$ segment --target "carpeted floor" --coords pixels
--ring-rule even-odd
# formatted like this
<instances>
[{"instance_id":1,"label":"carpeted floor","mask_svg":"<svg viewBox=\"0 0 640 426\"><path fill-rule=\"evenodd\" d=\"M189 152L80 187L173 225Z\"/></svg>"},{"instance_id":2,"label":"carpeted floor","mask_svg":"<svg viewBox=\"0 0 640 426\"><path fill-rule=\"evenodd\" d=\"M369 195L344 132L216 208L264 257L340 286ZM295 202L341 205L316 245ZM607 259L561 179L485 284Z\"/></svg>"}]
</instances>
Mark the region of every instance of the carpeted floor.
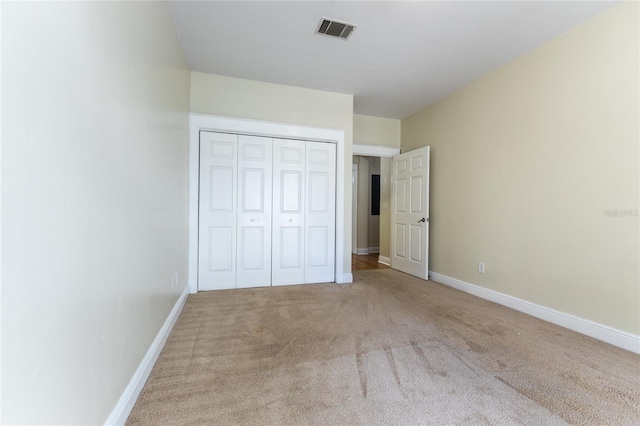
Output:
<instances>
[{"instance_id":1,"label":"carpeted floor","mask_svg":"<svg viewBox=\"0 0 640 426\"><path fill-rule=\"evenodd\" d=\"M514 424L540 425L549 424L640 425L640 356L433 282L426 282L389 269L355 272L354 284L325 284L207 292L191 295L129 418L127 425L243 424L276 425L329 424L439 425Z\"/></svg>"}]
</instances>

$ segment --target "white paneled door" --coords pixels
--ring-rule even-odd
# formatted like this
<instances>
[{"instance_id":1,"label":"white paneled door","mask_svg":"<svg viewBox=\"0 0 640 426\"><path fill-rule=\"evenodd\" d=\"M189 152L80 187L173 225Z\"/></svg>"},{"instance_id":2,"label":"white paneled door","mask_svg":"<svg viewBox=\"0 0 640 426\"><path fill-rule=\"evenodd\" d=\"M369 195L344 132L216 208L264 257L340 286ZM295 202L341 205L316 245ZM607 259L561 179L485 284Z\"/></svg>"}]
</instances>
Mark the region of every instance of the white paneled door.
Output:
<instances>
[{"instance_id":1,"label":"white paneled door","mask_svg":"<svg viewBox=\"0 0 640 426\"><path fill-rule=\"evenodd\" d=\"M429 171L430 147L425 147L398 155L393 157L393 163L391 181L391 200L392 204L391 219L391 268L428 280L429 205Z\"/></svg>"},{"instance_id":2,"label":"white paneled door","mask_svg":"<svg viewBox=\"0 0 640 426\"><path fill-rule=\"evenodd\" d=\"M273 166L274 180L273 203L274 208L273 223L272 268L272 285L300 284L305 282L304 254L305 224L304 203L305 189L306 143L291 140L275 139L274 144Z\"/></svg>"},{"instance_id":3,"label":"white paneled door","mask_svg":"<svg viewBox=\"0 0 640 426\"><path fill-rule=\"evenodd\" d=\"M199 212L199 261L198 274L199 290L207 290L231 288L236 288L237 180L237 161L238 135L233 135L208 132L201 132L200 157L200 189Z\"/></svg>"},{"instance_id":4,"label":"white paneled door","mask_svg":"<svg viewBox=\"0 0 640 426\"><path fill-rule=\"evenodd\" d=\"M333 282L335 278L335 194L336 149L335 144L208 132L201 132L200 161L199 242L198 290L325 282Z\"/></svg>"},{"instance_id":5,"label":"white paneled door","mask_svg":"<svg viewBox=\"0 0 640 426\"><path fill-rule=\"evenodd\" d=\"M313 283L332 282L335 272L335 192L336 148L335 144L312 142L306 142L306 184L305 239L305 283Z\"/></svg>"},{"instance_id":6,"label":"white paneled door","mask_svg":"<svg viewBox=\"0 0 640 426\"><path fill-rule=\"evenodd\" d=\"M237 249L237 269L236 288L250 287L269 286L271 282L271 243L272 209L272 139L261 137L240 135L238 142L238 180Z\"/></svg>"}]
</instances>

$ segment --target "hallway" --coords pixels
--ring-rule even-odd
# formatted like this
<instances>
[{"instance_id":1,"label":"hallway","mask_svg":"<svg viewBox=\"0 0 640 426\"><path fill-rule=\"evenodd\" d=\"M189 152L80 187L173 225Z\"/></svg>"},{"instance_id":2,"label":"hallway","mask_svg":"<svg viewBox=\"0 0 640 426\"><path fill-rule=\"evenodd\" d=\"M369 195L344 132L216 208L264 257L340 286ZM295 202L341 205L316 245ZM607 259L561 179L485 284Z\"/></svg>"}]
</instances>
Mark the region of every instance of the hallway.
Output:
<instances>
[{"instance_id":1,"label":"hallway","mask_svg":"<svg viewBox=\"0 0 640 426\"><path fill-rule=\"evenodd\" d=\"M378 262L378 253L363 255L358 255L352 254L352 271L360 270L383 269L390 269L390 267L384 264Z\"/></svg>"}]
</instances>

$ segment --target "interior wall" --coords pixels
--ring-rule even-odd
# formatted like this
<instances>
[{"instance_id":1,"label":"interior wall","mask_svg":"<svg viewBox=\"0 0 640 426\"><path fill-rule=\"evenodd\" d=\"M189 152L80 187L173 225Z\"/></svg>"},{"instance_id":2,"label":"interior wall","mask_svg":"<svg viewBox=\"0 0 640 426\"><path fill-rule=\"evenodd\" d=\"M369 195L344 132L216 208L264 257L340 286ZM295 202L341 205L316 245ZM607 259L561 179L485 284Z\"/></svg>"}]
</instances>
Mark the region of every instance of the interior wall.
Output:
<instances>
[{"instance_id":1,"label":"interior wall","mask_svg":"<svg viewBox=\"0 0 640 426\"><path fill-rule=\"evenodd\" d=\"M355 114L353 116L353 139L355 144L374 145L400 147L400 141L401 121L396 119L392 119Z\"/></svg>"},{"instance_id":2,"label":"interior wall","mask_svg":"<svg viewBox=\"0 0 640 426\"><path fill-rule=\"evenodd\" d=\"M2 424L104 424L186 285L188 220L188 141L189 75L167 2L6 2L2 4L2 258Z\"/></svg>"},{"instance_id":3,"label":"interior wall","mask_svg":"<svg viewBox=\"0 0 640 426\"><path fill-rule=\"evenodd\" d=\"M344 234L343 261L345 265L351 265L351 227L352 223L351 210L352 206L351 195L351 165L353 137L353 95L334 93L222 76L195 72L191 72L191 89L190 108L191 112L233 117L321 127L345 130L344 158L346 159L342 172L345 176L344 191ZM349 266L346 271L350 272Z\"/></svg>"},{"instance_id":4,"label":"interior wall","mask_svg":"<svg viewBox=\"0 0 640 426\"><path fill-rule=\"evenodd\" d=\"M431 267L436 272L636 335L640 334L639 176L639 3L623 2L402 121L402 151L431 145ZM486 274L477 273L477 262L486 262Z\"/></svg>"},{"instance_id":5,"label":"interior wall","mask_svg":"<svg viewBox=\"0 0 640 426\"><path fill-rule=\"evenodd\" d=\"M391 190L391 185L390 181L391 177L391 170L392 158L380 158L380 192L381 190L380 198L381 202L380 211L380 235L379 240L380 256L385 258L390 259L390 229L391 225L390 216Z\"/></svg>"},{"instance_id":6,"label":"interior wall","mask_svg":"<svg viewBox=\"0 0 640 426\"><path fill-rule=\"evenodd\" d=\"M370 157L361 156L357 156L358 166L358 170L357 219L357 224L358 228L357 233L357 249L358 253L367 253L369 245L369 196L370 186L369 188L370 165Z\"/></svg>"}]
</instances>

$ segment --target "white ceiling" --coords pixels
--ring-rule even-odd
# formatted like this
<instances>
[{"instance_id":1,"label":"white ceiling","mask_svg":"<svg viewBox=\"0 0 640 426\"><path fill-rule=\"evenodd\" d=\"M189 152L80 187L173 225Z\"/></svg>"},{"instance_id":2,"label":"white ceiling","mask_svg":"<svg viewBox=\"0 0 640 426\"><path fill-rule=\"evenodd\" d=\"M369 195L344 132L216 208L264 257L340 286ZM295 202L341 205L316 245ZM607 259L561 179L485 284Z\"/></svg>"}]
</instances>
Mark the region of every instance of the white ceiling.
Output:
<instances>
[{"instance_id":1,"label":"white ceiling","mask_svg":"<svg viewBox=\"0 0 640 426\"><path fill-rule=\"evenodd\" d=\"M409 1L370 2L366 1L261 1L255 2L233 1L174 1L170 4L189 67L195 71L354 95L354 113L401 119L543 43L563 33L592 16L614 5L617 1ZM357 28L347 41L314 33L322 16L357 24Z\"/></svg>"}]
</instances>

